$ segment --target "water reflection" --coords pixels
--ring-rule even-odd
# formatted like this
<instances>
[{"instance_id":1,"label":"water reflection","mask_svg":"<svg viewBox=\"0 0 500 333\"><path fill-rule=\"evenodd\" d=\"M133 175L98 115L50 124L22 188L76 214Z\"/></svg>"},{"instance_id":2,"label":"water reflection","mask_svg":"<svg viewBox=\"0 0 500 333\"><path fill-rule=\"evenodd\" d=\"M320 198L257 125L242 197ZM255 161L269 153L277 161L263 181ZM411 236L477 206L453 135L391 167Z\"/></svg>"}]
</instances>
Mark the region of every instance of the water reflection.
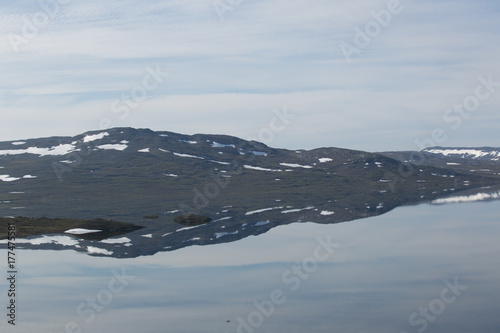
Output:
<instances>
[{"instance_id":1,"label":"water reflection","mask_svg":"<svg viewBox=\"0 0 500 333\"><path fill-rule=\"evenodd\" d=\"M500 201L445 205L426 205L403 207L383 215L354 222L330 225L302 223L279 226L262 235L248 237L237 242L203 246L192 246L169 252L161 252L151 256L117 260L110 258L91 257L71 251L18 251L20 272L19 293L19 330L25 332L65 332L65 326L86 332L136 332L140 331L205 332L401 332L499 332L498 310L500 267L498 236L500 229L498 218ZM317 251L320 240L329 238L340 246L330 255ZM126 285L109 284L118 275L130 276ZM454 294L449 285L467 286L459 290L460 295ZM0 324L2 332L8 327L4 319Z\"/></svg>"},{"instance_id":2,"label":"water reflection","mask_svg":"<svg viewBox=\"0 0 500 333\"><path fill-rule=\"evenodd\" d=\"M189 224L173 222L172 216L165 215L146 222L142 220L130 224L114 221L98 220L83 220L84 225L77 225L81 220L69 220L72 226L60 225L67 219L29 219L32 225L22 226L20 222L16 222L18 231L28 230L29 238L16 240L19 246L29 249L61 250L70 249L96 256L108 256L118 258L132 258L167 251L174 251L187 247L200 245L204 246L236 241L266 233L275 228L293 223L308 221L323 224L331 224L378 216L386 213L403 204L418 204L425 200L412 197L400 198L398 203L384 204L373 198L371 204L365 202L367 198L352 196L349 203L329 202L320 209L320 205L298 208L283 205L256 209L255 208L226 206L220 213L215 214L218 218L209 222ZM438 204L496 200L500 199L498 187L487 187L453 192L448 191L433 195L435 199L426 199L433 204ZM7 245L6 232L0 232L0 247ZM57 221L57 228L48 228L48 221ZM10 219L0 218L0 222L6 223L23 218ZM97 229L110 229L110 230L95 232ZM45 235L43 230L53 230ZM111 227L114 223L119 227Z\"/></svg>"}]
</instances>

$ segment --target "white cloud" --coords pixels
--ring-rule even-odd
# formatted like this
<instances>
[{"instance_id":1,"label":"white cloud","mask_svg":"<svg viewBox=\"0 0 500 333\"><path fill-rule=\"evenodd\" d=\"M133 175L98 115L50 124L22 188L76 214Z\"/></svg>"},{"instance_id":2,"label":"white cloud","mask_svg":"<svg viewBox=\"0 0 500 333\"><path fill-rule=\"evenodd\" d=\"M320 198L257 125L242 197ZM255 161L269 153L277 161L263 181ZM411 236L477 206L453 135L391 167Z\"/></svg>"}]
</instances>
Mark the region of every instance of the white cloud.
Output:
<instances>
[{"instance_id":1,"label":"white cloud","mask_svg":"<svg viewBox=\"0 0 500 333\"><path fill-rule=\"evenodd\" d=\"M291 148L338 145L343 147L372 150L397 149L415 149L413 140L437 127L446 127L441 115L450 107L474 91L478 77L493 74L499 82L498 62L499 48L495 34L499 24L497 3L487 0L476 3L462 1L401 1L403 9L379 35L348 64L339 48L340 42L353 43L356 26L362 28L373 18L371 12L386 9L388 1L288 1L280 0L243 2L225 15L225 21L220 21L210 1L149 1L140 3L130 1L72 2L63 6L16 54L6 38L0 39L0 111L5 120L0 126L0 141L47 135L68 135L99 128L99 120L109 116L111 102L141 83L147 66L159 65L171 75L123 120L116 121L117 126L149 127L187 133L198 132L223 133L241 136L252 135L268 122L272 109L286 106L300 115L300 121L277 135L272 145ZM500 145L488 119L497 119L494 113L499 104L500 88L496 96L485 102L479 111L464 122L463 128L450 134L448 145L466 145L469 141L483 145ZM24 8L14 4L5 4L0 7L0 35L22 32L24 19L41 10L39 4ZM475 128L461 135L464 128Z\"/></svg>"}]
</instances>

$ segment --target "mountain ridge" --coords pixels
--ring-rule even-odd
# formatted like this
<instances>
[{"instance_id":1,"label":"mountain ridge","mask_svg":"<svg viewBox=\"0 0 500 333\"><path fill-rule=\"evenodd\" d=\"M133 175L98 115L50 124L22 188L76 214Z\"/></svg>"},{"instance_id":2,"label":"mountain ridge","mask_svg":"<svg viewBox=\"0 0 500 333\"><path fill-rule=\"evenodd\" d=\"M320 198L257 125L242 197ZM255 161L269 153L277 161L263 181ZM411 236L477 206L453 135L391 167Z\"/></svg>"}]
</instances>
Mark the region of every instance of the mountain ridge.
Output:
<instances>
[{"instance_id":1,"label":"mountain ridge","mask_svg":"<svg viewBox=\"0 0 500 333\"><path fill-rule=\"evenodd\" d=\"M92 248L98 245L117 257L147 255L192 245L202 245L235 240L265 232L276 226L295 222L338 223L382 214L402 205L428 202L457 193L471 193L489 191L480 188L500 184L499 171L491 167L488 172L471 172L469 166L448 165L448 159L434 156L424 163L405 162L404 153L372 153L333 147L308 150L292 150L272 148L260 142L244 140L233 136L204 134L186 135L164 131L156 132L148 129L114 128L106 130L89 131L73 137L56 137L0 142L0 216L13 216L84 219L90 220L98 218L132 223L145 228L127 235L131 241L126 245L100 243L90 240L80 240ZM175 217L188 213L200 214L212 219L211 223L191 229L181 228L173 221ZM488 165L499 166L497 161L487 161ZM487 162L474 160L476 167ZM157 219L144 219L145 216L157 216Z\"/></svg>"}]
</instances>

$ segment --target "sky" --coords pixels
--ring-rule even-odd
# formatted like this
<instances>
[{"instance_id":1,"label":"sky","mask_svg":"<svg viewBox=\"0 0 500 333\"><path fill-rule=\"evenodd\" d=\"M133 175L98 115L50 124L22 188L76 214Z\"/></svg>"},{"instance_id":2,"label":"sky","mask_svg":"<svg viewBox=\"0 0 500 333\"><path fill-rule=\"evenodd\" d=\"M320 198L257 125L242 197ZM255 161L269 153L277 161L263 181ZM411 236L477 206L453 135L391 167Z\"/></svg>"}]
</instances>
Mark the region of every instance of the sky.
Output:
<instances>
[{"instance_id":1,"label":"sky","mask_svg":"<svg viewBox=\"0 0 500 333\"><path fill-rule=\"evenodd\" d=\"M338 147L370 151L417 150L431 146L500 146L498 131L500 124L500 42L500 2L493 0L286 0L159 0L127 1L24 0L0 3L0 141L52 136L70 136L111 127L132 127L191 134L224 134L262 141L272 147L294 149L310 149L320 147Z\"/></svg>"}]
</instances>

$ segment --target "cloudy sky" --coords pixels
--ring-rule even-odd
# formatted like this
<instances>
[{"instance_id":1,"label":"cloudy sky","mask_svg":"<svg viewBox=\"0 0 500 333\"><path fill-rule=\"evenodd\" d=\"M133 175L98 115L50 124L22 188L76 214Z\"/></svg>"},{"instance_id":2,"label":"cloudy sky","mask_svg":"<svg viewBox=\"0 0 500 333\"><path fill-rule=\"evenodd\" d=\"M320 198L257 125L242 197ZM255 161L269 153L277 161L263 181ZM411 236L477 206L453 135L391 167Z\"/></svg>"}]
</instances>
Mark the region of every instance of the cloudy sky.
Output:
<instances>
[{"instance_id":1,"label":"cloudy sky","mask_svg":"<svg viewBox=\"0 0 500 333\"><path fill-rule=\"evenodd\" d=\"M0 141L46 136L75 135L89 130L127 126L192 134L213 133L260 139L271 146L294 149L332 146L372 151L418 149L429 145L456 146L499 146L500 107L500 3L495 0L383 0L167 0L121 1L24 0L0 4Z\"/></svg>"}]
</instances>

